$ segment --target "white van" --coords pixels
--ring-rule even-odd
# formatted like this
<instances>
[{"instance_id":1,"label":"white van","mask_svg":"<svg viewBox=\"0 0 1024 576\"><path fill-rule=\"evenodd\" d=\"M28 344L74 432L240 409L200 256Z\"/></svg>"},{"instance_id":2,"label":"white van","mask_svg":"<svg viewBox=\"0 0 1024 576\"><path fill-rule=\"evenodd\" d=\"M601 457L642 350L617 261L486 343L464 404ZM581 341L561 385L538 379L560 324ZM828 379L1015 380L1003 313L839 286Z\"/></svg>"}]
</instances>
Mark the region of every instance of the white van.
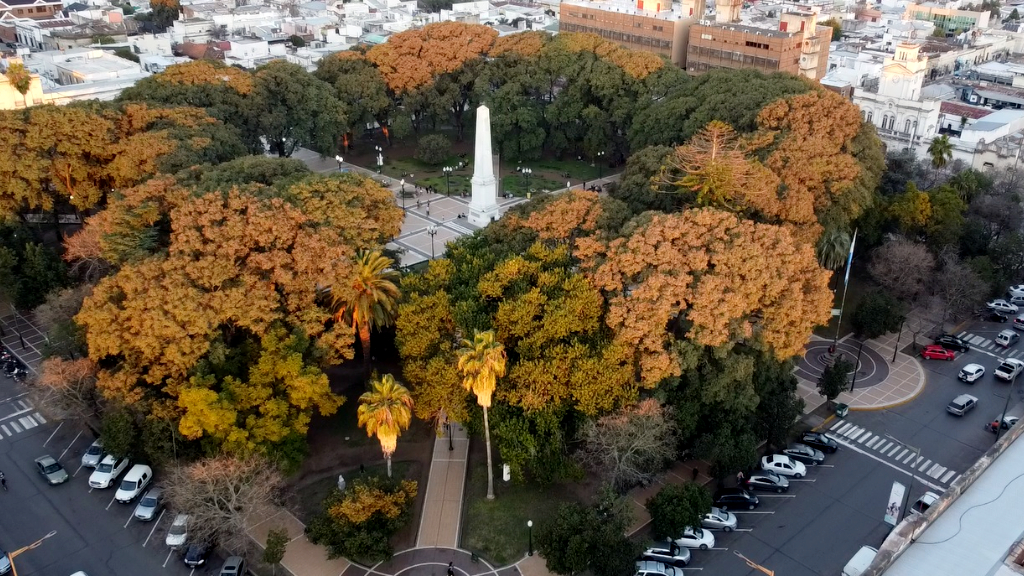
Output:
<instances>
[{"instance_id":1,"label":"white van","mask_svg":"<svg viewBox=\"0 0 1024 576\"><path fill-rule=\"evenodd\" d=\"M846 565L843 570L842 576L860 576L869 566L877 553L877 549L869 546L862 546L860 549Z\"/></svg>"},{"instance_id":2,"label":"white van","mask_svg":"<svg viewBox=\"0 0 1024 576\"><path fill-rule=\"evenodd\" d=\"M1019 340L1020 336L1016 331L1010 330L1003 330L996 336L995 340L996 344L1006 347L1008 347L1014 344Z\"/></svg>"}]
</instances>

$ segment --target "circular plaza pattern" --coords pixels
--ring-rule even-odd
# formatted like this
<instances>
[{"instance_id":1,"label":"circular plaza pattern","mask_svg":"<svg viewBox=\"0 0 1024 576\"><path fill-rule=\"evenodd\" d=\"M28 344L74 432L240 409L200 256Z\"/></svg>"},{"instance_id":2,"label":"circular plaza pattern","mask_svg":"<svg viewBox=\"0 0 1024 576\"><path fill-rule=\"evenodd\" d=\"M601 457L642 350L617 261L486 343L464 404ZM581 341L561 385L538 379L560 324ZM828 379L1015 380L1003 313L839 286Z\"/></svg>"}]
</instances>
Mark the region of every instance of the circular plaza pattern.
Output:
<instances>
[{"instance_id":1,"label":"circular plaza pattern","mask_svg":"<svg viewBox=\"0 0 1024 576\"><path fill-rule=\"evenodd\" d=\"M860 354L860 360L856 370L855 389L859 389L873 386L885 381L889 374L888 362L876 351L866 344ZM804 354L798 362L796 371L799 376L815 384L824 370L832 361L829 352L831 341L812 341L806 345ZM856 362L858 357L859 342L842 340L837 343L835 353L836 358L841 354L849 361ZM851 373L851 380L855 377Z\"/></svg>"}]
</instances>

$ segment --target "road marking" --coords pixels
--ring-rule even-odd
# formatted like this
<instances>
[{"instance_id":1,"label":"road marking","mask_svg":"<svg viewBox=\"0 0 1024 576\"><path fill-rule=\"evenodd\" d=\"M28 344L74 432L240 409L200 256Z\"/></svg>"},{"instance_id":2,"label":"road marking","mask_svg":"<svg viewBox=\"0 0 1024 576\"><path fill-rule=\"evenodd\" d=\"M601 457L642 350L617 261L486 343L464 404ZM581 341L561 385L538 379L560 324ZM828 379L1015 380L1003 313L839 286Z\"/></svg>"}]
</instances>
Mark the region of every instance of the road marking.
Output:
<instances>
[{"instance_id":1,"label":"road marking","mask_svg":"<svg viewBox=\"0 0 1024 576\"><path fill-rule=\"evenodd\" d=\"M18 425L18 424L13 421L9 423L13 430L17 433L23 432L22 431L22 430Z\"/></svg>"},{"instance_id":2,"label":"road marking","mask_svg":"<svg viewBox=\"0 0 1024 576\"><path fill-rule=\"evenodd\" d=\"M143 545L145 547L148 543L156 529L166 510L161 510L160 514L155 521L153 526Z\"/></svg>"},{"instance_id":3,"label":"road marking","mask_svg":"<svg viewBox=\"0 0 1024 576\"><path fill-rule=\"evenodd\" d=\"M983 337L979 335L974 335L969 341L968 339L969 344L974 345L979 345L984 339Z\"/></svg>"},{"instance_id":4,"label":"road marking","mask_svg":"<svg viewBox=\"0 0 1024 576\"><path fill-rule=\"evenodd\" d=\"M20 409L24 410L28 410L32 408L33 407L29 404L25 404L27 403L23 400L19 400L13 404L18 405Z\"/></svg>"},{"instance_id":5,"label":"road marking","mask_svg":"<svg viewBox=\"0 0 1024 576\"><path fill-rule=\"evenodd\" d=\"M7 420L17 417L28 412L32 410L32 408L28 408L23 410L17 411L7 416L0 418L0 421Z\"/></svg>"},{"instance_id":6,"label":"road marking","mask_svg":"<svg viewBox=\"0 0 1024 576\"><path fill-rule=\"evenodd\" d=\"M751 532L754 530L751 528L745 528L741 529L739 528L735 528L731 531L738 532Z\"/></svg>"},{"instance_id":7,"label":"road marking","mask_svg":"<svg viewBox=\"0 0 1024 576\"><path fill-rule=\"evenodd\" d=\"M126 528L131 521L134 516L134 509L133 509L130 514L127 521L125 523L123 527Z\"/></svg>"},{"instance_id":8,"label":"road marking","mask_svg":"<svg viewBox=\"0 0 1024 576\"><path fill-rule=\"evenodd\" d=\"M163 568L167 566L167 563L170 559L174 551L175 550L171 549L168 554L163 564Z\"/></svg>"},{"instance_id":9,"label":"road marking","mask_svg":"<svg viewBox=\"0 0 1024 576\"><path fill-rule=\"evenodd\" d=\"M115 497L112 497L106 508L106 510L109 510L110 506L115 502Z\"/></svg>"},{"instance_id":10,"label":"road marking","mask_svg":"<svg viewBox=\"0 0 1024 576\"><path fill-rule=\"evenodd\" d=\"M686 567L680 568L676 567L675 569L678 570L688 570L701 571L704 569L702 568L692 568Z\"/></svg>"},{"instance_id":11,"label":"road marking","mask_svg":"<svg viewBox=\"0 0 1024 576\"><path fill-rule=\"evenodd\" d=\"M946 467L935 464L932 470L927 474L937 480L947 469Z\"/></svg>"},{"instance_id":12,"label":"road marking","mask_svg":"<svg viewBox=\"0 0 1024 576\"><path fill-rule=\"evenodd\" d=\"M795 495L779 494L764 494L759 496L759 498L795 498L796 496Z\"/></svg>"},{"instance_id":13,"label":"road marking","mask_svg":"<svg viewBox=\"0 0 1024 576\"><path fill-rule=\"evenodd\" d=\"M867 448L873 448L877 444L881 444L881 437L876 436L873 438L865 444Z\"/></svg>"},{"instance_id":14,"label":"road marking","mask_svg":"<svg viewBox=\"0 0 1024 576\"><path fill-rule=\"evenodd\" d=\"M816 482L816 479L808 479L804 478L802 479L792 478L788 481L793 482Z\"/></svg>"},{"instance_id":15,"label":"road marking","mask_svg":"<svg viewBox=\"0 0 1024 576\"><path fill-rule=\"evenodd\" d=\"M967 333L966 331L962 331L957 337L963 339L963 338Z\"/></svg>"},{"instance_id":16,"label":"road marking","mask_svg":"<svg viewBox=\"0 0 1024 576\"><path fill-rule=\"evenodd\" d=\"M832 430L839 434L840 434L852 425L848 422L843 422L845 421L840 420L833 426ZM836 427L842 425L842 428L836 429Z\"/></svg>"},{"instance_id":17,"label":"road marking","mask_svg":"<svg viewBox=\"0 0 1024 576\"><path fill-rule=\"evenodd\" d=\"M726 548L712 547L713 548L709 548L709 550L714 550L727 551L730 549Z\"/></svg>"},{"instance_id":18,"label":"road marking","mask_svg":"<svg viewBox=\"0 0 1024 576\"><path fill-rule=\"evenodd\" d=\"M39 421L40 424L44 424L47 422L42 416L42 415L37 412L37 413L34 414L35 419Z\"/></svg>"},{"instance_id":19,"label":"road marking","mask_svg":"<svg viewBox=\"0 0 1024 576\"><path fill-rule=\"evenodd\" d=\"M841 433L841 435L848 438L852 437L855 433L859 433L862 429L856 426L853 426L846 431Z\"/></svg>"},{"instance_id":20,"label":"road marking","mask_svg":"<svg viewBox=\"0 0 1024 576\"><path fill-rule=\"evenodd\" d=\"M55 429L44 443L43 446L45 447L57 432L62 427L63 423L64 422L61 422L56 429Z\"/></svg>"},{"instance_id":21,"label":"road marking","mask_svg":"<svg viewBox=\"0 0 1024 576\"><path fill-rule=\"evenodd\" d=\"M897 445L888 453L887 457L891 457L898 451L903 447L901 445ZM895 458L897 459L902 458L907 451L904 447L903 451L899 453L901 454Z\"/></svg>"},{"instance_id":22,"label":"road marking","mask_svg":"<svg viewBox=\"0 0 1024 576\"><path fill-rule=\"evenodd\" d=\"M73 475L72 473L72 477L76 477L78 473L84 466L81 463L74 473Z\"/></svg>"},{"instance_id":23,"label":"road marking","mask_svg":"<svg viewBox=\"0 0 1024 576\"><path fill-rule=\"evenodd\" d=\"M928 486L941 493L944 489L934 484L923 478L918 477L912 473L905 470L886 460L881 458L850 443L843 441L839 442L853 450L879 462L915 479L924 485Z\"/></svg>"},{"instance_id":24,"label":"road marking","mask_svg":"<svg viewBox=\"0 0 1024 576\"><path fill-rule=\"evenodd\" d=\"M19 421L25 428L27 430L37 426L38 425L32 417L33 416L27 416L19 419Z\"/></svg>"},{"instance_id":25,"label":"road marking","mask_svg":"<svg viewBox=\"0 0 1024 576\"><path fill-rule=\"evenodd\" d=\"M6 425L0 425L0 428L2 428L4 433L6 433L8 437L12 436L12 434L8 429Z\"/></svg>"},{"instance_id":26,"label":"road marking","mask_svg":"<svg viewBox=\"0 0 1024 576\"><path fill-rule=\"evenodd\" d=\"M756 511L734 510L729 510L734 514L775 514L775 511Z\"/></svg>"},{"instance_id":27,"label":"road marking","mask_svg":"<svg viewBox=\"0 0 1024 576\"><path fill-rule=\"evenodd\" d=\"M874 437L874 434L870 432L866 432L865 434L858 438L857 442L863 443L870 439Z\"/></svg>"},{"instance_id":28,"label":"road marking","mask_svg":"<svg viewBox=\"0 0 1024 576\"><path fill-rule=\"evenodd\" d=\"M874 449L880 451L878 452L883 452L891 445L891 441L884 440L877 443L874 447Z\"/></svg>"},{"instance_id":29,"label":"road marking","mask_svg":"<svg viewBox=\"0 0 1024 576\"><path fill-rule=\"evenodd\" d=\"M932 462L930 459L926 461L923 464L916 468L921 472L925 471Z\"/></svg>"},{"instance_id":30,"label":"road marking","mask_svg":"<svg viewBox=\"0 0 1024 576\"><path fill-rule=\"evenodd\" d=\"M951 483L955 483L959 480L962 475L957 475L952 481Z\"/></svg>"},{"instance_id":31,"label":"road marking","mask_svg":"<svg viewBox=\"0 0 1024 576\"><path fill-rule=\"evenodd\" d=\"M940 479L941 482L946 483L948 482L949 478L954 475L956 471L950 470Z\"/></svg>"},{"instance_id":32,"label":"road marking","mask_svg":"<svg viewBox=\"0 0 1024 576\"><path fill-rule=\"evenodd\" d=\"M836 466L832 465L824 464L820 464L814 467L819 468L833 468Z\"/></svg>"},{"instance_id":33,"label":"road marking","mask_svg":"<svg viewBox=\"0 0 1024 576\"><path fill-rule=\"evenodd\" d=\"M903 464L907 464L910 460L914 459L917 455L916 453L912 452L907 456L907 458L902 461Z\"/></svg>"},{"instance_id":34,"label":"road marking","mask_svg":"<svg viewBox=\"0 0 1024 576\"><path fill-rule=\"evenodd\" d=\"M12 396L2 400L0 400L0 404L11 403L15 400L22 397L26 396L30 392L23 392L23 393Z\"/></svg>"},{"instance_id":35,"label":"road marking","mask_svg":"<svg viewBox=\"0 0 1024 576\"><path fill-rule=\"evenodd\" d=\"M61 454L61 456L57 459L60 460L67 453L81 435L82 431L80 430L78 433L68 446Z\"/></svg>"}]
</instances>

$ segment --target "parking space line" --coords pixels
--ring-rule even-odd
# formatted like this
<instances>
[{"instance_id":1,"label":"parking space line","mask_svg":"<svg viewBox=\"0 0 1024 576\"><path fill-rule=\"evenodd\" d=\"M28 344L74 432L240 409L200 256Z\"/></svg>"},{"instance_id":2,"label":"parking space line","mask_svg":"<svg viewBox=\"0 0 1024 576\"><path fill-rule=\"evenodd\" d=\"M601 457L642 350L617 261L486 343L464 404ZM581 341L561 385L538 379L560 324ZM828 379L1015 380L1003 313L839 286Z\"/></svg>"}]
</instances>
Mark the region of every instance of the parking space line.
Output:
<instances>
[{"instance_id":1,"label":"parking space line","mask_svg":"<svg viewBox=\"0 0 1024 576\"><path fill-rule=\"evenodd\" d=\"M949 470L940 480L941 482L946 483L953 474L955 474L955 471L951 470Z\"/></svg>"},{"instance_id":2,"label":"parking space line","mask_svg":"<svg viewBox=\"0 0 1024 576\"><path fill-rule=\"evenodd\" d=\"M712 547L713 548L709 548L709 550L713 550L728 551L729 549L730 548L726 548Z\"/></svg>"},{"instance_id":3,"label":"parking space line","mask_svg":"<svg viewBox=\"0 0 1024 576\"><path fill-rule=\"evenodd\" d=\"M44 441L43 447L46 447L49 442L57 432L62 427L63 423L62 421L58 426L51 434L45 442Z\"/></svg>"},{"instance_id":4,"label":"parking space line","mask_svg":"<svg viewBox=\"0 0 1024 576\"><path fill-rule=\"evenodd\" d=\"M174 549L170 550L163 564L163 567L166 567L169 560L170 560L172 553L173 555Z\"/></svg>"},{"instance_id":5,"label":"parking space line","mask_svg":"<svg viewBox=\"0 0 1024 576\"><path fill-rule=\"evenodd\" d=\"M737 510L729 510L734 514L775 514L775 511L759 511Z\"/></svg>"},{"instance_id":6,"label":"parking space line","mask_svg":"<svg viewBox=\"0 0 1024 576\"><path fill-rule=\"evenodd\" d=\"M820 465L816 465L815 468L833 468L836 466L829 464L818 464Z\"/></svg>"},{"instance_id":7,"label":"parking space line","mask_svg":"<svg viewBox=\"0 0 1024 576\"><path fill-rule=\"evenodd\" d=\"M895 447L886 455L889 457L893 457L894 454L899 451L902 447L901 445L895 445ZM902 457L907 450L904 447L903 452L899 453L901 454L895 459L898 459Z\"/></svg>"},{"instance_id":8,"label":"parking space line","mask_svg":"<svg viewBox=\"0 0 1024 576\"><path fill-rule=\"evenodd\" d=\"M148 543L160 522L166 510L161 510L160 514L154 522L154 524L145 541L144 542L143 547L145 547Z\"/></svg>"},{"instance_id":9,"label":"parking space line","mask_svg":"<svg viewBox=\"0 0 1024 576\"><path fill-rule=\"evenodd\" d=\"M688 567L685 567L681 568L677 567L674 569L679 570L687 570L702 571L703 569L704 568L696 567L692 568Z\"/></svg>"},{"instance_id":10,"label":"parking space line","mask_svg":"<svg viewBox=\"0 0 1024 576\"><path fill-rule=\"evenodd\" d=\"M123 527L126 528L131 521L134 516L134 508L130 513L128 519L125 523Z\"/></svg>"},{"instance_id":11,"label":"parking space line","mask_svg":"<svg viewBox=\"0 0 1024 576\"><path fill-rule=\"evenodd\" d=\"M754 530L751 528L745 528L739 529L741 528L736 528L732 530L735 532L751 532Z\"/></svg>"},{"instance_id":12,"label":"parking space line","mask_svg":"<svg viewBox=\"0 0 1024 576\"><path fill-rule=\"evenodd\" d=\"M816 482L816 479L810 479L804 478L800 479L794 478L792 478L788 481L793 482Z\"/></svg>"},{"instance_id":13,"label":"parking space line","mask_svg":"<svg viewBox=\"0 0 1024 576\"><path fill-rule=\"evenodd\" d=\"M795 498L796 496L795 495L779 494L763 494L765 495L760 495L759 498Z\"/></svg>"},{"instance_id":14,"label":"parking space line","mask_svg":"<svg viewBox=\"0 0 1024 576\"><path fill-rule=\"evenodd\" d=\"M64 456L71 448L81 435L82 431L80 430L73 440L72 440L64 451L63 451L58 459L59 460L64 457Z\"/></svg>"},{"instance_id":15,"label":"parking space line","mask_svg":"<svg viewBox=\"0 0 1024 576\"><path fill-rule=\"evenodd\" d=\"M106 510L109 510L110 506L115 502L115 497L112 497L106 508Z\"/></svg>"},{"instance_id":16,"label":"parking space line","mask_svg":"<svg viewBox=\"0 0 1024 576\"><path fill-rule=\"evenodd\" d=\"M76 477L78 473L84 466L81 463L79 466L72 475L72 477Z\"/></svg>"}]
</instances>

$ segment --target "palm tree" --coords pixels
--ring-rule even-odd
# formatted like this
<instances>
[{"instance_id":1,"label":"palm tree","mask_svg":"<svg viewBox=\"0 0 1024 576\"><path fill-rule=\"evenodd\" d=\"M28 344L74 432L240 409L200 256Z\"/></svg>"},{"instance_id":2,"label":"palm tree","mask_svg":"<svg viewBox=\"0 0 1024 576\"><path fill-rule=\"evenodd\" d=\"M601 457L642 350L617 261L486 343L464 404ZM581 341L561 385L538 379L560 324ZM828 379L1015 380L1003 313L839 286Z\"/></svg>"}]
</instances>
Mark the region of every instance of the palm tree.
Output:
<instances>
[{"instance_id":1,"label":"palm tree","mask_svg":"<svg viewBox=\"0 0 1024 576\"><path fill-rule=\"evenodd\" d=\"M473 341L463 339L462 347L458 352L458 368L462 374L464 387L473 392L483 410L487 459L488 484L487 499L494 499L491 445L489 431L488 410L490 406L497 379L505 375L507 359L504 346L496 340L493 331L481 332L475 329Z\"/></svg>"},{"instance_id":2,"label":"palm tree","mask_svg":"<svg viewBox=\"0 0 1024 576\"><path fill-rule=\"evenodd\" d=\"M949 139L948 135L942 135L933 139L928 148L928 152L931 156L933 168L942 169L952 159L953 147Z\"/></svg>"},{"instance_id":3,"label":"palm tree","mask_svg":"<svg viewBox=\"0 0 1024 576\"><path fill-rule=\"evenodd\" d=\"M381 379L371 381L371 390L362 394L359 399L360 405L357 410L358 426L365 427L368 436L376 436L380 443L387 465L388 477L392 476L391 458L397 446L397 440L403 430L408 429L412 416L413 400L408 389L396 382L391 374L385 374Z\"/></svg>"},{"instance_id":4,"label":"palm tree","mask_svg":"<svg viewBox=\"0 0 1024 576\"><path fill-rule=\"evenodd\" d=\"M820 265L824 268L831 270L837 270L846 263L851 241L850 235L846 231L830 227L827 228L819 239L816 248L816 254Z\"/></svg>"},{"instance_id":5,"label":"palm tree","mask_svg":"<svg viewBox=\"0 0 1024 576\"><path fill-rule=\"evenodd\" d=\"M359 337L364 363L368 368L370 360L370 338L371 330L391 325L395 320L400 291L397 285L398 273L389 268L394 264L393 260L384 256L378 251L360 251L356 256L356 269L352 279L351 290L332 290L333 306L336 310L335 319L350 324Z\"/></svg>"}]
</instances>

